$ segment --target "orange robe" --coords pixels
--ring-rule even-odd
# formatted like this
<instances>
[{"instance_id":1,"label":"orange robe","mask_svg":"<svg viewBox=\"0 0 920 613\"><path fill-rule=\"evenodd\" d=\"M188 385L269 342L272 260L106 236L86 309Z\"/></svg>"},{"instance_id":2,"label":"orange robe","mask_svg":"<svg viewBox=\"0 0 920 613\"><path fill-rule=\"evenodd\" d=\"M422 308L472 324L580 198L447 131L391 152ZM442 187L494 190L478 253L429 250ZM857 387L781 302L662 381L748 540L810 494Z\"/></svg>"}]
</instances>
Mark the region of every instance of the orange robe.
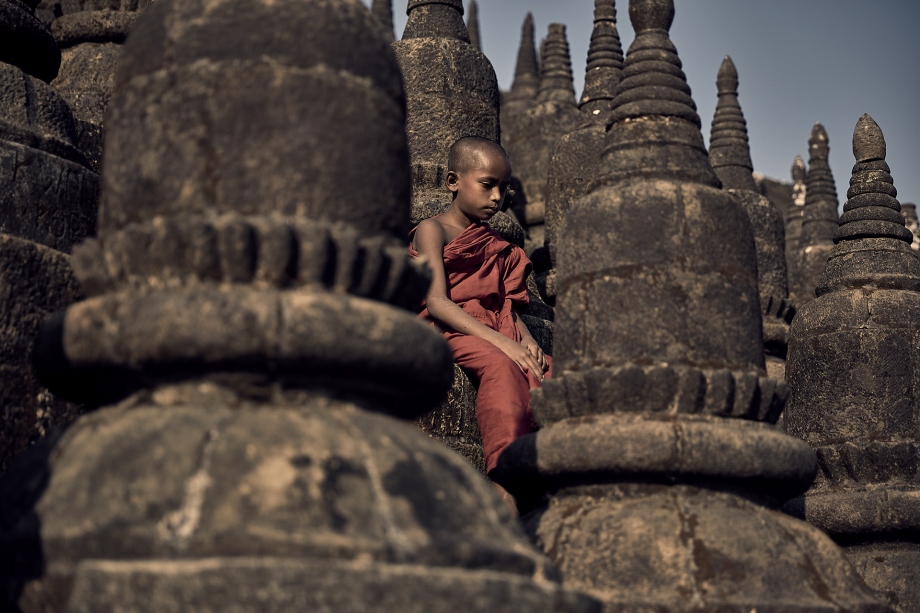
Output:
<instances>
[{"instance_id":1,"label":"orange robe","mask_svg":"<svg viewBox=\"0 0 920 613\"><path fill-rule=\"evenodd\" d=\"M447 283L447 296L467 313L488 327L519 343L521 336L514 320L513 309L526 307L529 300L526 288L526 279L532 266L522 249L509 243L487 225L475 222L444 247L443 260ZM476 416L481 434L488 472L495 468L500 453L516 438L537 429L530 407L530 389L541 387L540 378L532 373L525 373L497 347L486 340L443 329L439 326L452 350L455 361L479 383L476 406ZM420 316L433 322L423 302ZM419 255L410 243L409 252L413 258Z\"/></svg>"}]
</instances>

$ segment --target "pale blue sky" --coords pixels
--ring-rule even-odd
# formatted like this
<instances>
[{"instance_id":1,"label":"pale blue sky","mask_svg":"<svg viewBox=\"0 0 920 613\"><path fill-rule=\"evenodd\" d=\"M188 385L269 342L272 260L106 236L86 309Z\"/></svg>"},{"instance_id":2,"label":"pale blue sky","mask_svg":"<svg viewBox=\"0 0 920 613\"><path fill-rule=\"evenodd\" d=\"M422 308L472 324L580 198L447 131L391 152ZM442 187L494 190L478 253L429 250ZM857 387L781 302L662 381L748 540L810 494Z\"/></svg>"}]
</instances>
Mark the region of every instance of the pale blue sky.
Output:
<instances>
[{"instance_id":1,"label":"pale blue sky","mask_svg":"<svg viewBox=\"0 0 920 613\"><path fill-rule=\"evenodd\" d=\"M706 141L716 102L715 75L725 54L732 55L740 76L740 101L748 123L755 171L789 181L793 158L798 153L807 160L807 139L814 122L821 121L828 130L831 147L831 163L842 205L854 160L851 148L852 131L862 112L872 115L885 133L888 146L888 161L902 202L920 202L920 13L919 0L676 0L676 19L670 32L684 65L703 124ZM510 88L522 21L527 11L533 12L539 41L552 21L567 24L577 93L581 93L586 53L592 26L593 0L478 0L484 52L493 63L502 89ZM617 2L619 28L625 52L634 37L628 17L628 1ZM393 0L397 37L404 28L406 0Z\"/></svg>"}]
</instances>

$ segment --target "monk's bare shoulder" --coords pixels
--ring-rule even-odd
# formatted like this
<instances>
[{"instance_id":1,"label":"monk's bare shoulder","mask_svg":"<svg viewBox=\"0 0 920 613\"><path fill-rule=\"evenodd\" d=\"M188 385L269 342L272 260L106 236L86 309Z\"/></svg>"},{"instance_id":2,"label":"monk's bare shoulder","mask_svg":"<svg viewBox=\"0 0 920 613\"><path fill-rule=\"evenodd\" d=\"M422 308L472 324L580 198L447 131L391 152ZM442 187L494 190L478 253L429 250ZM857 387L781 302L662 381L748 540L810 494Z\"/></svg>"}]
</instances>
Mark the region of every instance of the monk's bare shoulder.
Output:
<instances>
[{"instance_id":1,"label":"monk's bare shoulder","mask_svg":"<svg viewBox=\"0 0 920 613\"><path fill-rule=\"evenodd\" d=\"M441 250L446 243L446 230L443 224L436 218L429 218L419 223L418 227L413 240L414 247L421 252L423 246L431 247L436 246Z\"/></svg>"}]
</instances>

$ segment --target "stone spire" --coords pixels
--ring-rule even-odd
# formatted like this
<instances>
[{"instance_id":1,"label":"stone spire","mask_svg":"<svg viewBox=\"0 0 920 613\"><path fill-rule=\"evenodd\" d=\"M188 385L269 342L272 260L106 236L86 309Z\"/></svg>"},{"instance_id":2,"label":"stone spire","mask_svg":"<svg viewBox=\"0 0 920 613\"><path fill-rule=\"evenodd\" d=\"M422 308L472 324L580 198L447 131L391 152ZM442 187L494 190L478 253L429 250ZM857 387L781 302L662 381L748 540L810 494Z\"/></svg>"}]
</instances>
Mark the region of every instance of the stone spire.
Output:
<instances>
[{"instance_id":1,"label":"stone spire","mask_svg":"<svg viewBox=\"0 0 920 613\"><path fill-rule=\"evenodd\" d=\"M730 57L726 56L718 72L717 80L718 100L711 131L709 159L725 190L734 196L747 214L753 228L757 258L757 270L768 375L778 380L783 380L788 328L795 311L789 300L785 244L785 231L782 215L770 201L758 191L754 179L746 123L738 98L738 73Z\"/></svg>"},{"instance_id":2,"label":"stone spire","mask_svg":"<svg viewBox=\"0 0 920 613\"><path fill-rule=\"evenodd\" d=\"M421 38L431 38L454 39L470 43L469 31L463 20L464 11L462 0L409 0L407 10L408 20L402 36L403 41Z\"/></svg>"},{"instance_id":3,"label":"stone spire","mask_svg":"<svg viewBox=\"0 0 920 613\"><path fill-rule=\"evenodd\" d=\"M392 0L372 0L371 11L374 16L383 27L391 40L395 40L395 32L394 28Z\"/></svg>"},{"instance_id":4,"label":"stone spire","mask_svg":"<svg viewBox=\"0 0 920 613\"><path fill-rule=\"evenodd\" d=\"M616 23L616 15L615 0L595 0L594 23L587 59L584 90L579 103L581 110L590 116L599 116L608 111L620 79L623 66L623 53Z\"/></svg>"},{"instance_id":5,"label":"stone spire","mask_svg":"<svg viewBox=\"0 0 920 613\"><path fill-rule=\"evenodd\" d=\"M710 162L722 182L724 189L753 191L757 189L753 177L753 164L751 160L746 122L738 100L738 74L735 66L730 57L726 55L719 69L717 77L718 101L711 129L710 148Z\"/></svg>"},{"instance_id":6,"label":"stone spire","mask_svg":"<svg viewBox=\"0 0 920 613\"><path fill-rule=\"evenodd\" d=\"M914 237L911 247L915 252L920 250L920 222L918 222L918 217L915 204L911 203L901 203L901 211L905 221L905 226L913 233Z\"/></svg>"},{"instance_id":7,"label":"stone spire","mask_svg":"<svg viewBox=\"0 0 920 613\"><path fill-rule=\"evenodd\" d=\"M809 139L809 160L806 178L806 190L800 243L802 263L801 275L802 283L798 296L801 303L814 299L814 291L820 278L833 245L833 237L838 225L838 202L835 184L828 161L829 155L828 135L823 125L817 123L812 130Z\"/></svg>"},{"instance_id":8,"label":"stone spire","mask_svg":"<svg viewBox=\"0 0 920 613\"><path fill-rule=\"evenodd\" d=\"M51 33L32 11L37 2L0 1L0 289L0 408L0 475L10 459L46 434L53 426L71 421L78 413L78 407L51 395L36 377L30 362L36 332L44 317L81 297L81 289L71 270L69 252L91 232L95 223L98 179L76 142L73 116L65 100L47 83L57 75L61 55Z\"/></svg>"},{"instance_id":9,"label":"stone spire","mask_svg":"<svg viewBox=\"0 0 920 613\"><path fill-rule=\"evenodd\" d=\"M553 151L560 137L578 127L584 120L576 108L569 50L564 24L550 24L548 34L542 45L540 67L540 87L535 100L516 123L514 138L505 142L505 147L509 154L514 174L521 184L517 198L523 206L525 223L528 231L528 252L543 245L548 172Z\"/></svg>"},{"instance_id":10,"label":"stone spire","mask_svg":"<svg viewBox=\"0 0 920 613\"><path fill-rule=\"evenodd\" d=\"M616 10L614 0L595 0L594 26L587 58L586 83L579 109L587 119L576 129L562 136L554 147L548 174L545 233L544 240L552 267L538 276L538 282L546 300L553 302L555 298L555 242L564 217L574 202L586 193L589 182L597 177L606 129L606 119L620 79L623 66L623 56L616 25Z\"/></svg>"},{"instance_id":11,"label":"stone spire","mask_svg":"<svg viewBox=\"0 0 920 613\"><path fill-rule=\"evenodd\" d=\"M476 0L470 0L469 7L469 15L467 19L467 27L469 34L470 42L478 51L482 52L482 48L480 36L480 30L478 14L478 5Z\"/></svg>"},{"instance_id":12,"label":"stone spire","mask_svg":"<svg viewBox=\"0 0 920 613\"><path fill-rule=\"evenodd\" d=\"M429 280L424 267L407 259L410 190L403 90L397 61L378 23L359 0L293 0L272 4L239 0L159 0L126 44L110 111L104 192L98 235L74 255L76 271L91 297L45 324L38 365L59 391L104 405L75 423L51 450L37 448L39 474L21 474L3 484L1 602L21 595L25 610L81 610L180 611L196 603L211 610L332 611L445 611L474 600L484 612L529 610L590 613L593 603L552 583L545 561L529 547L482 477L451 452L394 416L413 417L441 399L451 381L451 354L441 336L414 315ZM328 206L333 192L351 206ZM246 29L246 46L231 34Z\"/></svg>"},{"instance_id":13,"label":"stone spire","mask_svg":"<svg viewBox=\"0 0 920 613\"><path fill-rule=\"evenodd\" d=\"M514 79L510 90L506 98L507 102L522 101L532 101L536 96L539 86L539 63L536 52L533 14L528 12L522 25L521 40L517 56ZM506 110L511 110L507 103L502 109L504 123Z\"/></svg>"},{"instance_id":14,"label":"stone spire","mask_svg":"<svg viewBox=\"0 0 920 613\"><path fill-rule=\"evenodd\" d=\"M790 293L795 301L798 292L803 284L801 277L802 256L801 241L801 236L806 187L805 188L806 168L805 163L801 156L797 154L791 170L793 181L792 202L787 212L786 225L786 255Z\"/></svg>"},{"instance_id":15,"label":"stone spire","mask_svg":"<svg viewBox=\"0 0 920 613\"><path fill-rule=\"evenodd\" d=\"M565 583L599 597L610 611L740 610L884 610L864 587L839 550L817 529L767 508L806 490L814 476L817 461L808 446L764 424L775 422L785 402L785 384L765 376L754 239L746 213L721 185L708 160L695 107L668 30L674 15L673 0L631 0L629 13L636 33L613 106L600 181L569 212L558 246L559 285L555 366L557 374L533 394L532 408L543 429L514 442L499 459L499 480L529 500L535 510L524 519L531 536L558 565Z\"/></svg>"},{"instance_id":16,"label":"stone spire","mask_svg":"<svg viewBox=\"0 0 920 613\"><path fill-rule=\"evenodd\" d=\"M920 531L920 513L915 502L920 493L916 473L916 456L920 448L920 403L915 392L920 363L915 349L920 341L920 327L914 314L920 309L920 262L910 248L912 234L905 228L886 156L886 145L880 129L870 116L862 115L856 126L852 144L856 161L833 249L817 289L818 297L801 309L791 328L787 376L791 393L785 421L787 430L815 447L821 466L817 481L805 496L789 503L786 509L805 518L839 541L868 585L896 609L904 612L920 610L920 551L911 535Z\"/></svg>"},{"instance_id":17,"label":"stone spire","mask_svg":"<svg viewBox=\"0 0 920 613\"><path fill-rule=\"evenodd\" d=\"M540 84L536 102L554 101L574 104L574 90L570 51L566 35L566 28L564 24L554 23L550 25L540 60Z\"/></svg>"}]
</instances>

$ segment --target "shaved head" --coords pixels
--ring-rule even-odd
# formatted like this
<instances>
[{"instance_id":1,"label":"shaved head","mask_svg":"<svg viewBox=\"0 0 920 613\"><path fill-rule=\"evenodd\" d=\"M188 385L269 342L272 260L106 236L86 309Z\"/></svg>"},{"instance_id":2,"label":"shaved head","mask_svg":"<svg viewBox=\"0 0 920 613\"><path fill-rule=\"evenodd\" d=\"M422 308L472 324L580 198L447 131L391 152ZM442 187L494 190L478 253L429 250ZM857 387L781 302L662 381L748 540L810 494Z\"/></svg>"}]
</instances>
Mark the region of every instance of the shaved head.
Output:
<instances>
[{"instance_id":1,"label":"shaved head","mask_svg":"<svg viewBox=\"0 0 920 613\"><path fill-rule=\"evenodd\" d=\"M482 156L492 154L497 155L505 159L510 166L510 161L506 152L498 143L482 137L469 136L458 139L451 147L448 158L448 170L459 174L465 172L480 163Z\"/></svg>"}]
</instances>

